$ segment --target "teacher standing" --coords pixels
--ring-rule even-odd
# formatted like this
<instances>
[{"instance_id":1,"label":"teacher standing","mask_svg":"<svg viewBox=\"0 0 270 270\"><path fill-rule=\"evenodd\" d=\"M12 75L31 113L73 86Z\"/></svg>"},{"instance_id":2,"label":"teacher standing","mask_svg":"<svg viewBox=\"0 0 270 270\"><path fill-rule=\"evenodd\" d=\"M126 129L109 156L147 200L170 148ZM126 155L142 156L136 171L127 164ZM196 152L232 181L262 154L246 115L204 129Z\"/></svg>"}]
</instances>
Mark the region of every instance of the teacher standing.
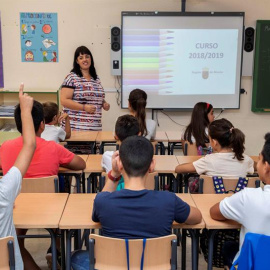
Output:
<instances>
[{"instance_id":1,"label":"teacher standing","mask_svg":"<svg viewBox=\"0 0 270 270\"><path fill-rule=\"evenodd\" d=\"M66 77L61 88L60 100L63 107L63 112L69 114L71 129L73 130L88 131L98 131L102 130L102 125L101 121L102 115L102 109L108 111L110 108L110 104L105 101L105 93L95 69L93 56L88 48L84 46L81 46L76 49L74 56L73 68L70 73Z\"/></svg>"}]
</instances>

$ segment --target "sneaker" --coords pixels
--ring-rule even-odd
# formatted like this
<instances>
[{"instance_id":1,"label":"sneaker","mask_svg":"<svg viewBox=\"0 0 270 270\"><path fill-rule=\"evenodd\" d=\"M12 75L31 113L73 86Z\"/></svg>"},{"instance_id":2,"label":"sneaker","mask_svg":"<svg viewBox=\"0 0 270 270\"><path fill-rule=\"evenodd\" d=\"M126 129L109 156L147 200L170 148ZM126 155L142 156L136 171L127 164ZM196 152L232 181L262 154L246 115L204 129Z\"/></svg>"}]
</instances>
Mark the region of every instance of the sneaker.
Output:
<instances>
[{"instance_id":1,"label":"sneaker","mask_svg":"<svg viewBox=\"0 0 270 270\"><path fill-rule=\"evenodd\" d=\"M46 256L47 264L49 269L52 269L52 254L51 247L50 247L47 252ZM61 268L61 255L60 251L57 250L57 269L60 270Z\"/></svg>"}]
</instances>

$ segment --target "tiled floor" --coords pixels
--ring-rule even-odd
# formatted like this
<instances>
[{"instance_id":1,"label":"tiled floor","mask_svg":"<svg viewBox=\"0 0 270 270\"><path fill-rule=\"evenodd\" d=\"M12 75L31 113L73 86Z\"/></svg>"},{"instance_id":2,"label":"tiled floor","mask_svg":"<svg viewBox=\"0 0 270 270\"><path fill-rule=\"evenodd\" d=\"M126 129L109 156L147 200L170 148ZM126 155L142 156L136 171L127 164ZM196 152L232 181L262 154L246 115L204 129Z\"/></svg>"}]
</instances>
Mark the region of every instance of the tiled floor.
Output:
<instances>
[{"instance_id":1,"label":"tiled floor","mask_svg":"<svg viewBox=\"0 0 270 270\"><path fill-rule=\"evenodd\" d=\"M48 239L26 239L26 246L34 258L35 260L42 270L48 270L48 269L45 257L50 244L50 240ZM190 240L188 237L187 242L187 265L186 270L191 270L191 255ZM207 269L207 265L202 255L200 253L199 260L199 270L203 270ZM178 247L178 269L181 269L181 247ZM32 230L29 232L37 234L35 233L45 234L44 230ZM219 268L215 268L213 269L217 269Z\"/></svg>"}]
</instances>

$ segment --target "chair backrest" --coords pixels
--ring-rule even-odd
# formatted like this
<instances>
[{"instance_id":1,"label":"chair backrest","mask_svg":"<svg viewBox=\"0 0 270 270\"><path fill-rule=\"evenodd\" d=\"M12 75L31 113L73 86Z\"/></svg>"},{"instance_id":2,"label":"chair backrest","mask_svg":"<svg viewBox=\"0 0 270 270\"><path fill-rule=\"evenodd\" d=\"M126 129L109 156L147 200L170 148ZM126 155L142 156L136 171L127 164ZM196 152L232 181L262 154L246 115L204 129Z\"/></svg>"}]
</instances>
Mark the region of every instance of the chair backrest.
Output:
<instances>
[{"instance_id":1,"label":"chair backrest","mask_svg":"<svg viewBox=\"0 0 270 270\"><path fill-rule=\"evenodd\" d=\"M260 234L251 233L247 233L245 236L244 242L241 249L240 254L236 261L234 263L231 269L268 269L268 268L270 264L270 259L269 255L270 251L270 236L268 236ZM234 267L237 266L237 268Z\"/></svg>"},{"instance_id":2,"label":"chair backrest","mask_svg":"<svg viewBox=\"0 0 270 270\"><path fill-rule=\"evenodd\" d=\"M127 259L126 244L124 239L111 238L93 234L91 234L89 240L90 268L90 270L96 269L109 270L127 270ZM176 235L163 236L165 237L147 239L146 242L144 256L144 270L152 269L153 270L176 269L176 252L177 244ZM130 269L135 270L140 269L141 260L143 248L143 239L136 240L128 240L129 256L129 263Z\"/></svg>"},{"instance_id":3,"label":"chair backrest","mask_svg":"<svg viewBox=\"0 0 270 270\"><path fill-rule=\"evenodd\" d=\"M145 184L146 189L151 190L159 190L159 184L158 173L156 172L152 172L154 173L149 173L147 178ZM100 179L100 191L102 190L108 178L107 175L107 173L102 173L102 175Z\"/></svg>"},{"instance_id":4,"label":"chair backrest","mask_svg":"<svg viewBox=\"0 0 270 270\"><path fill-rule=\"evenodd\" d=\"M15 270L15 266L14 247L14 238L10 236L2 238L0 238L0 270Z\"/></svg>"},{"instance_id":5,"label":"chair backrest","mask_svg":"<svg viewBox=\"0 0 270 270\"><path fill-rule=\"evenodd\" d=\"M212 176L200 175L199 186L199 193L210 194L215 194L215 188L214 188ZM227 178L223 178L223 183L226 191L232 190L234 191L238 182L239 179L237 178L231 179ZM260 186L260 182L259 178L255 177L250 177L248 183L247 187L252 187L254 188Z\"/></svg>"},{"instance_id":6,"label":"chair backrest","mask_svg":"<svg viewBox=\"0 0 270 270\"><path fill-rule=\"evenodd\" d=\"M183 140L180 142L182 142L183 152L185 156L197 156L198 154L196 143L191 144L187 141Z\"/></svg>"},{"instance_id":7,"label":"chair backrest","mask_svg":"<svg viewBox=\"0 0 270 270\"><path fill-rule=\"evenodd\" d=\"M52 193L59 192L58 176L54 175L53 176L38 178L23 178L22 183L21 193Z\"/></svg>"}]
</instances>

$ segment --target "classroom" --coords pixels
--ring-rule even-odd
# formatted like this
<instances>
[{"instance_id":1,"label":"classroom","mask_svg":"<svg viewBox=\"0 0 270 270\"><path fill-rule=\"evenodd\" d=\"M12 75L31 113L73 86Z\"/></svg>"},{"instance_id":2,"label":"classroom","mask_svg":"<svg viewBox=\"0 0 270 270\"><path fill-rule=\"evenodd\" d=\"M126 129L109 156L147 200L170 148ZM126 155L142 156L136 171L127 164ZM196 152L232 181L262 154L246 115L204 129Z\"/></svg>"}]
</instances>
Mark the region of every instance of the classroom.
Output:
<instances>
[{"instance_id":1,"label":"classroom","mask_svg":"<svg viewBox=\"0 0 270 270\"><path fill-rule=\"evenodd\" d=\"M115 124L118 117L130 113L128 108L121 108L121 75L112 75L111 29L115 26L121 28L121 12L181 12L183 8L188 12L244 12L244 28L251 27L255 29L254 42L256 48L256 22L269 20L270 2L263 0L252 1L192 0L143 1L115 0L108 1L102 0L48 0L44 1L32 0L23 1L17 0L0 0L1 35L3 80L3 85L0 89L0 105L14 105L19 102L18 95L19 85L23 82L25 92L42 103L49 101L57 102L62 111L60 88L71 89L67 77L73 67L74 53L77 47L85 46L90 50L94 59L97 74L103 88L105 103L102 99L100 116L102 125L102 131L98 128L87 135L87 139L79 139L92 149L89 153L80 153L75 169L60 167L58 174L74 176L72 182L74 194L60 193L62 197L57 198L52 194L47 198L44 192L44 200L59 201L59 209L54 211L54 207L50 205L47 210L42 204L37 205L52 216L50 228L43 225L21 226L17 224L18 211L14 217L15 228L25 229L34 228L34 234L43 234L47 227L52 239L53 267L48 268L45 256L50 243L49 238L27 239L27 247L41 269L52 269L56 269L56 251L55 229L66 231L64 247L67 253L62 260L62 269L70 269L70 251L80 248L82 241L88 237L89 229L93 229L97 235L101 226L92 220L92 213L77 209L76 196L87 196L79 202L89 211L89 201L93 211L93 193L100 191L102 182L100 176L105 171L101 166L102 153L108 150L115 150ZM193 107L187 110L158 110L146 109L146 118L156 121L156 136L152 138L155 148L156 167L154 172L159 175L159 189L171 191L202 213L202 220L195 225L174 222L172 228L178 239L177 254L177 269L220 269L206 262L205 258L213 260L212 255L204 255L195 247L198 243L198 232L205 228L215 231L222 229L240 229L240 223L216 221L210 217L209 210L214 204L221 201L214 196L228 197L224 195L199 194L185 194L188 190L185 174L201 171L202 165L198 163L191 167L181 167L177 172L177 166L182 166L183 151L179 147L182 133L190 122ZM214 115L229 120L233 126L228 126L231 134L233 129L240 129L245 136L245 154L256 163L260 162L259 168L254 165L250 174L257 173L264 166L258 158L265 143L265 134L270 131L266 124L270 121L270 105L267 106L264 112L252 110L254 84L253 65L254 49L250 60L244 51L240 58L250 71L248 75L240 76L242 93L239 102L239 108L229 109L216 108L213 102ZM26 54L22 56L22 40L23 30L21 21L27 13L40 14L57 14L57 53L49 54L42 53L41 60L28 62ZM15 126L14 118L0 117L0 133L5 139L15 139L1 131L5 125ZM80 226L76 226L76 217L72 222L62 213L75 209L74 215L80 216L85 215L85 219ZM22 208L29 206L23 203L28 193L21 193L16 201L16 205L21 202ZM78 141L76 132L71 131L71 139L67 139L67 143ZM251 179L247 187L263 186ZM81 110L87 112L87 103L72 110ZM185 163L196 163L198 158L186 159ZM214 44L201 43L195 46L203 48ZM207 201L206 209L200 209L198 205ZM37 195L30 192L29 200L35 200ZM206 97L202 102L206 102L208 110L208 101ZM163 159L162 154L162 148L166 152ZM266 165L268 159L262 154ZM28 28L34 33L36 28ZM235 189L234 184L227 189ZM65 209L66 202L71 204ZM209 221L213 227L207 227ZM91 192L91 194L77 194ZM73 241L73 234L77 235ZM77 233L76 229L83 230ZM121 259L126 260L126 255ZM199 195L206 197L195 197ZM98 179L98 183L93 184Z\"/></svg>"}]
</instances>

